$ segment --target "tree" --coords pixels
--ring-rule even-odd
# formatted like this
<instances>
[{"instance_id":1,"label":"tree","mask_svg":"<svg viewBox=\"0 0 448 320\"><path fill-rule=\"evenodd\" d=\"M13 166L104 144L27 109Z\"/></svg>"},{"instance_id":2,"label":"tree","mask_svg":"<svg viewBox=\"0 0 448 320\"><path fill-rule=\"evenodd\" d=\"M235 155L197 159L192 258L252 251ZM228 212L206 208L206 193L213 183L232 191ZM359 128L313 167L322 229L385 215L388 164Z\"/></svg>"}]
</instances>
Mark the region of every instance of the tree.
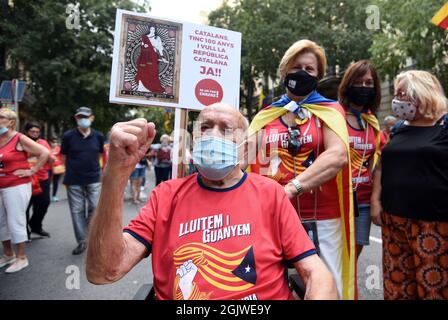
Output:
<instances>
[{"instance_id":1,"label":"tree","mask_svg":"<svg viewBox=\"0 0 448 320\"><path fill-rule=\"evenodd\" d=\"M334 75L337 69L343 70L353 61L370 57L368 50L371 45L373 32L366 27L365 22L367 15L365 11L368 1L364 0L321 1L303 0L299 2L284 0L237 0L232 2L226 2L218 9L210 13L209 20L211 25L242 32L242 95L241 100L246 101L246 107L249 119L253 116L252 103L252 96L255 84L254 79L263 77L267 78L278 79L277 70L281 57L289 46L294 42L300 39L311 39L326 48L329 75Z\"/></svg>"},{"instance_id":2,"label":"tree","mask_svg":"<svg viewBox=\"0 0 448 320\"><path fill-rule=\"evenodd\" d=\"M445 31L431 23L431 18L443 5L445 1L439 0L401 0L391 1L377 0L373 2L380 8L381 16L381 32L374 34L374 41L370 49L374 61L383 75L388 77L392 80L399 71L406 67L407 60L412 59L415 63L414 68L423 69L433 72L439 79L446 90L448 90L448 35Z\"/></svg>"},{"instance_id":3,"label":"tree","mask_svg":"<svg viewBox=\"0 0 448 320\"><path fill-rule=\"evenodd\" d=\"M79 6L81 30L66 28L66 9L71 0L15 0L13 7L6 6L0 14L0 47L6 48L9 58L16 63L8 70L0 70L0 80L27 75L31 84L28 88L35 98L35 103L22 110L31 117L52 127L58 133L74 125L73 113L80 106L90 106L96 115L95 126L105 133L114 122L127 120L134 115L130 112L134 107L113 105L108 102L110 71L112 62L113 36L116 9L119 8L143 12L148 10L148 6L137 5L134 1L128 0L103 1L93 0L81 0ZM139 113L153 112L146 109ZM155 115L161 111L155 110Z\"/></svg>"}]
</instances>

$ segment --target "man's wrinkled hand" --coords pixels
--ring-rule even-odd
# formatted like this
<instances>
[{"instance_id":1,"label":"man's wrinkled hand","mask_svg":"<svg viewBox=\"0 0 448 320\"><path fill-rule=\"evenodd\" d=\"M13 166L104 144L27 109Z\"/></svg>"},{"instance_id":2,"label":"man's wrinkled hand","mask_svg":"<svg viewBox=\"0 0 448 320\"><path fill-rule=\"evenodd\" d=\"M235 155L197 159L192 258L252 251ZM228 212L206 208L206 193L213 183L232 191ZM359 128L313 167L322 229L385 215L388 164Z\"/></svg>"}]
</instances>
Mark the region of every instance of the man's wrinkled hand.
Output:
<instances>
[{"instance_id":1,"label":"man's wrinkled hand","mask_svg":"<svg viewBox=\"0 0 448 320\"><path fill-rule=\"evenodd\" d=\"M146 154L155 136L156 132L154 123L148 123L146 119L141 118L126 122L118 122L111 128L109 153L107 163L107 169L119 170L116 173L122 173L128 175L134 170L136 165Z\"/></svg>"}]
</instances>

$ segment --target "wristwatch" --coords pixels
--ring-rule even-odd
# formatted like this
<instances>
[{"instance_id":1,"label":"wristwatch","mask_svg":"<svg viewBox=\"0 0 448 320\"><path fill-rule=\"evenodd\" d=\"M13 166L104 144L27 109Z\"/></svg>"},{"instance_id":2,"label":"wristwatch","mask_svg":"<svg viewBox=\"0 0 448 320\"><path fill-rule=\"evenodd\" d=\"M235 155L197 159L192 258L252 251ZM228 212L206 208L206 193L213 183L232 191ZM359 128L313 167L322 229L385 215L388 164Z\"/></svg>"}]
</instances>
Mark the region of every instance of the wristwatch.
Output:
<instances>
[{"instance_id":1,"label":"wristwatch","mask_svg":"<svg viewBox=\"0 0 448 320\"><path fill-rule=\"evenodd\" d=\"M295 187L297 189L298 195L302 195L300 194L304 193L304 190L300 183L294 178L295 179L290 180L290 181Z\"/></svg>"}]
</instances>

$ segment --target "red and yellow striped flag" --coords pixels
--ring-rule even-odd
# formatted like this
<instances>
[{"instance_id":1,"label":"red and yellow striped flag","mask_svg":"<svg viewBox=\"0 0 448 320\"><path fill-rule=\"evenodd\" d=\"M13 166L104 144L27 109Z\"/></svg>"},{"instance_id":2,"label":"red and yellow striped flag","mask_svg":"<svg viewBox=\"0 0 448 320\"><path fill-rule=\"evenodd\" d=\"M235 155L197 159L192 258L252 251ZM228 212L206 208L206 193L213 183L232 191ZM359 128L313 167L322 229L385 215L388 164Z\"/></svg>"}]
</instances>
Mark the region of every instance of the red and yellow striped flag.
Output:
<instances>
[{"instance_id":1,"label":"red and yellow striped flag","mask_svg":"<svg viewBox=\"0 0 448 320\"><path fill-rule=\"evenodd\" d=\"M448 29L448 1L434 16L431 21L432 21L432 23L446 30Z\"/></svg>"},{"instance_id":2,"label":"red and yellow striped flag","mask_svg":"<svg viewBox=\"0 0 448 320\"><path fill-rule=\"evenodd\" d=\"M188 243L178 248L174 253L174 262L176 267L180 267L185 262L189 260L197 267L200 275L211 285L219 289L232 292L241 291L251 288L255 284L246 281L235 274L235 270L242 262L252 247L250 246L237 252L225 252L201 243ZM189 297L182 297L179 288L179 281L178 276L175 281L175 285L173 295L175 299L185 299Z\"/></svg>"}]
</instances>

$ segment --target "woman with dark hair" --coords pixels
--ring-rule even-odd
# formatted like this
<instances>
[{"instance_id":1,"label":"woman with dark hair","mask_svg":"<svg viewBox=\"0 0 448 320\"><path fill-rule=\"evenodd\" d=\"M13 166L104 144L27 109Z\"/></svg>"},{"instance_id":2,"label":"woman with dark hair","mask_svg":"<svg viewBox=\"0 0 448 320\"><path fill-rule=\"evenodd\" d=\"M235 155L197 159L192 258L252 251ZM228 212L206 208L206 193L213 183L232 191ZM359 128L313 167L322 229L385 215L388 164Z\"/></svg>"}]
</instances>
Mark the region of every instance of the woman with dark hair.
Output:
<instances>
[{"instance_id":1,"label":"woman with dark hair","mask_svg":"<svg viewBox=\"0 0 448 320\"><path fill-rule=\"evenodd\" d=\"M60 178L62 177L65 172L65 166L62 161L62 157L60 143L59 139L57 137L53 136L50 141L51 148L52 150L52 154L55 159L52 167L52 171L51 178L53 187L52 188L52 198L51 198L53 202L57 202L60 200L57 196Z\"/></svg>"},{"instance_id":2,"label":"woman with dark hair","mask_svg":"<svg viewBox=\"0 0 448 320\"><path fill-rule=\"evenodd\" d=\"M42 228L42 223L50 204L50 178L49 173L51 169L51 166L54 161L51 148L47 141L44 139L40 138L40 125L35 122L29 122L24 126L25 135L34 141L47 149L50 154L48 161L40 170L36 171L35 175L43 192L32 196L26 212L28 220L28 224L31 232L43 236L49 237L51 235ZM27 159L32 169L36 164L38 159L34 156L31 156ZM33 212L31 219L29 212L32 206Z\"/></svg>"},{"instance_id":3,"label":"woman with dark hair","mask_svg":"<svg viewBox=\"0 0 448 320\"><path fill-rule=\"evenodd\" d=\"M370 228L371 224L370 213L370 199L372 191L372 183L373 171L382 146L380 136L380 128L379 123L375 115L379 107L381 99L381 87L379 78L375 68L368 60L361 60L350 65L346 71L339 87L338 95L340 103L346 111L346 119L349 136L350 152L352 175L352 182L355 211L355 233L357 258L358 258L364 246L369 244Z\"/></svg>"}]
</instances>

